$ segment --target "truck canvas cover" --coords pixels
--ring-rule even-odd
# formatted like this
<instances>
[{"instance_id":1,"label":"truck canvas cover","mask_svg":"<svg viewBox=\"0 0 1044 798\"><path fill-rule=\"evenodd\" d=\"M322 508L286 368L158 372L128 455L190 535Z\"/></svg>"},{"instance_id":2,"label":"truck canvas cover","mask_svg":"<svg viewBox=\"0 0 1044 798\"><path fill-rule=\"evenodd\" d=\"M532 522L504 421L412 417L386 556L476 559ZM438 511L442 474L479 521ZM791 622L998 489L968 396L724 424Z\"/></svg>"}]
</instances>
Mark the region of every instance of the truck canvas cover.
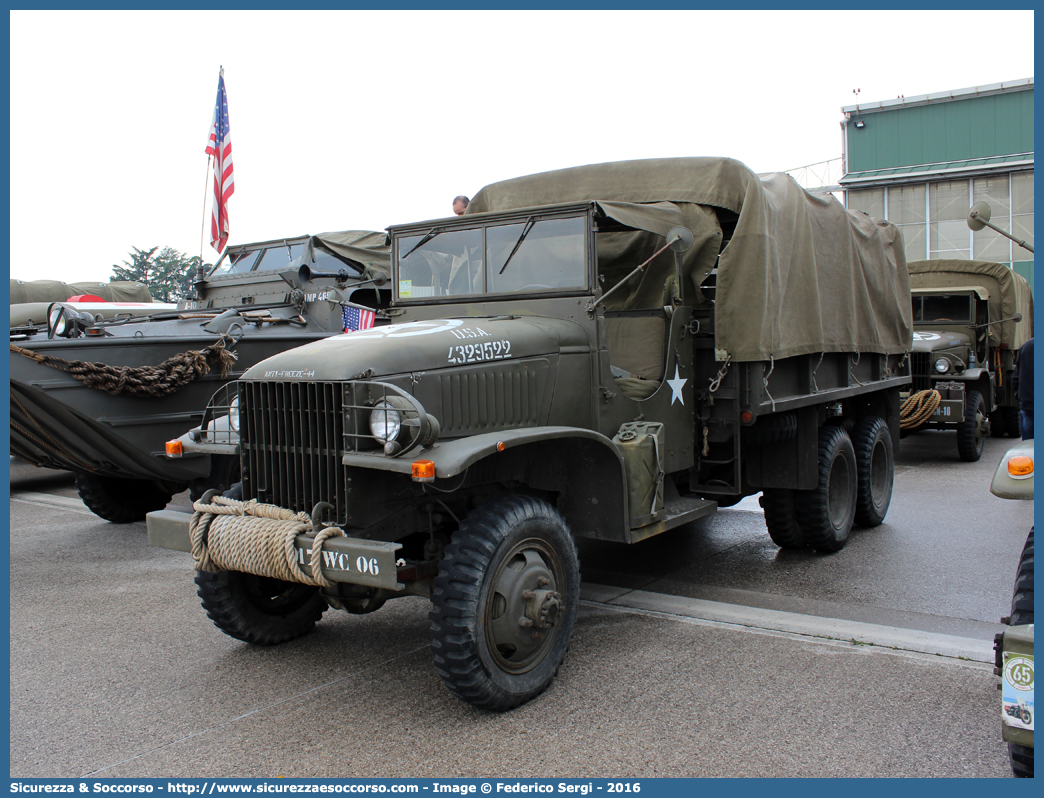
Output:
<instances>
[{"instance_id":1,"label":"truck canvas cover","mask_svg":"<svg viewBox=\"0 0 1044 798\"><path fill-rule=\"evenodd\" d=\"M390 246L387 233L370 231L343 231L324 233L311 236L310 245L313 250L324 250L342 259L358 264L363 270L362 279L372 279L390 276Z\"/></svg>"},{"instance_id":2,"label":"truck canvas cover","mask_svg":"<svg viewBox=\"0 0 1044 798\"><path fill-rule=\"evenodd\" d=\"M153 301L147 287L140 283L128 281L67 283L56 280L44 280L24 281L11 279L10 284L10 304L64 301L70 297L85 294L97 295L107 302L126 302L147 303Z\"/></svg>"},{"instance_id":3,"label":"truck canvas cover","mask_svg":"<svg viewBox=\"0 0 1044 798\"><path fill-rule=\"evenodd\" d=\"M595 201L607 218L639 229L599 235L599 269L605 276L605 290L645 259L671 227L682 224L694 234L695 244L681 258L686 297L702 297L697 289L716 265L715 345L737 361L760 361L818 352L873 352L896 354L908 351L913 331L909 281L900 233L894 225L842 207L833 196L809 194L785 173L760 177L736 160L723 158L678 158L617 162L576 167L507 180L484 187L469 204L468 215L574 201ZM674 270L673 258L665 254L652 263L630 291L618 291L606 305L611 310L647 309L661 305L665 280ZM723 251L720 245L726 232L732 234Z\"/></svg>"},{"instance_id":4,"label":"truck canvas cover","mask_svg":"<svg viewBox=\"0 0 1044 798\"><path fill-rule=\"evenodd\" d=\"M1022 313L1023 322L1008 321L990 327L990 347L1004 344L1013 349L1017 349L1033 335L1033 302L1030 287L1026 279L1004 264L974 260L938 259L934 260L909 262L909 268L911 288L966 289L971 286L982 286L989 292L988 300L990 321L1012 318L1015 313Z\"/></svg>"}]
</instances>

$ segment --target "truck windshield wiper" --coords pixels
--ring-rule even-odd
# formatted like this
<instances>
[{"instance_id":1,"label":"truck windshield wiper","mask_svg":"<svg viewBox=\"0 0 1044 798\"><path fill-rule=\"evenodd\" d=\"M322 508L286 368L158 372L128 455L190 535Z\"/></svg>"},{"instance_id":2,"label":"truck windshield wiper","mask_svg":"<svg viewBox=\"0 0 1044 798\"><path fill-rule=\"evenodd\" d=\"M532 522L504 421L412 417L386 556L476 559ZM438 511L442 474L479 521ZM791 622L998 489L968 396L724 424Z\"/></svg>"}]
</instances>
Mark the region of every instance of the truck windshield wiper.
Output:
<instances>
[{"instance_id":1,"label":"truck windshield wiper","mask_svg":"<svg viewBox=\"0 0 1044 798\"><path fill-rule=\"evenodd\" d=\"M442 232L436 228L433 228L421 238L421 240L404 255L400 256L400 260L403 260L424 244Z\"/></svg>"},{"instance_id":2,"label":"truck windshield wiper","mask_svg":"<svg viewBox=\"0 0 1044 798\"><path fill-rule=\"evenodd\" d=\"M530 217L527 221L526 225L508 257L498 273L502 275L511 259L515 255L523 241L535 223L534 218Z\"/></svg>"}]
</instances>

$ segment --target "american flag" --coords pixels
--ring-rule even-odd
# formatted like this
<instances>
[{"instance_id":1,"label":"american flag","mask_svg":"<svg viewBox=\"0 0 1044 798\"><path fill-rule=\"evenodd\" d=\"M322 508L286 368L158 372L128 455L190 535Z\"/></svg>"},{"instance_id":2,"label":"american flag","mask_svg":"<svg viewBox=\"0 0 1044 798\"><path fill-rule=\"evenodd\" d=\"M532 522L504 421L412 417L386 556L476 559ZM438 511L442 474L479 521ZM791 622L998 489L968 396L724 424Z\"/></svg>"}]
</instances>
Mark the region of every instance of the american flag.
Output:
<instances>
[{"instance_id":1,"label":"american flag","mask_svg":"<svg viewBox=\"0 0 1044 798\"><path fill-rule=\"evenodd\" d=\"M375 316L374 311L353 306L343 306L342 314L343 326L343 332L345 333L372 328L374 326Z\"/></svg>"},{"instance_id":2,"label":"american flag","mask_svg":"<svg viewBox=\"0 0 1044 798\"><path fill-rule=\"evenodd\" d=\"M215 158L213 176L213 191L211 237L212 246L220 253L225 246L229 236L229 226L227 202L234 192L234 183L232 153L226 90L224 82L222 69L219 73L219 81L215 108L206 153Z\"/></svg>"}]
</instances>

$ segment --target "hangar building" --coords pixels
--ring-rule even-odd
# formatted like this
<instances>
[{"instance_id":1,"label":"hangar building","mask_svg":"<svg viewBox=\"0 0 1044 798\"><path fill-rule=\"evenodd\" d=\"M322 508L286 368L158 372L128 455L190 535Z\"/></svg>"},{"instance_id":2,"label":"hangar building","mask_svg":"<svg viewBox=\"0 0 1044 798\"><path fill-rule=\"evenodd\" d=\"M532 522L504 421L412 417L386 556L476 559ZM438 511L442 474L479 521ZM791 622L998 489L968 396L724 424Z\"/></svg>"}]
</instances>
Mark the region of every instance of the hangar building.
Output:
<instances>
[{"instance_id":1,"label":"hangar building","mask_svg":"<svg viewBox=\"0 0 1044 798\"><path fill-rule=\"evenodd\" d=\"M992 209L991 222L1033 246L1034 182L1034 82L1033 77L1009 82L843 107L843 176L840 181L848 207L894 222L903 232L907 259L972 258L1007 263L1033 285L1033 254L990 229L972 232L965 222L972 204L985 200Z\"/></svg>"}]
</instances>

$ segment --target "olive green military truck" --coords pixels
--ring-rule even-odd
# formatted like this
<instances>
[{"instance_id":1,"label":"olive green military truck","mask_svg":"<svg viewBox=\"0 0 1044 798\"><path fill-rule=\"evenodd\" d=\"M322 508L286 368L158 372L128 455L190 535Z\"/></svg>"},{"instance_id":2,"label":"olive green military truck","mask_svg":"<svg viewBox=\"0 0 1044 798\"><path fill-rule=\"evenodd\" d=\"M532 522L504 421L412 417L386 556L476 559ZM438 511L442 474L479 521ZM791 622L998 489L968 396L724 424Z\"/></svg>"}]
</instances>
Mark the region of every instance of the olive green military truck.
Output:
<instances>
[{"instance_id":1,"label":"olive green military truck","mask_svg":"<svg viewBox=\"0 0 1044 798\"><path fill-rule=\"evenodd\" d=\"M907 271L896 227L846 210L832 198L811 196L784 174L761 179L735 160L695 158L602 164L519 178L483 188L463 216L392 227L392 325L305 345L261 361L213 397L202 424L179 441L183 459L219 452L239 454L243 484L225 496L204 495L194 516L165 510L147 517L151 543L193 553L202 605L221 631L254 644L279 643L307 632L329 606L363 614L400 595L431 597L431 644L438 671L454 695L483 708L507 710L543 692L563 661L579 606L580 572L574 536L634 543L698 519L748 495L763 492L768 532L781 547L837 551L854 525L880 525L890 502L911 321Z\"/></svg>"},{"instance_id":2,"label":"olive green military truck","mask_svg":"<svg viewBox=\"0 0 1044 798\"><path fill-rule=\"evenodd\" d=\"M975 260L933 260L909 262L914 330L911 358L912 384L903 426L907 431L932 430L955 430L958 453L963 461L976 461L981 457L988 433L996 437L1019 436L1018 401L1012 386L1016 355L1021 345L1033 335L1033 303L1028 282L1006 265Z\"/></svg>"}]
</instances>

